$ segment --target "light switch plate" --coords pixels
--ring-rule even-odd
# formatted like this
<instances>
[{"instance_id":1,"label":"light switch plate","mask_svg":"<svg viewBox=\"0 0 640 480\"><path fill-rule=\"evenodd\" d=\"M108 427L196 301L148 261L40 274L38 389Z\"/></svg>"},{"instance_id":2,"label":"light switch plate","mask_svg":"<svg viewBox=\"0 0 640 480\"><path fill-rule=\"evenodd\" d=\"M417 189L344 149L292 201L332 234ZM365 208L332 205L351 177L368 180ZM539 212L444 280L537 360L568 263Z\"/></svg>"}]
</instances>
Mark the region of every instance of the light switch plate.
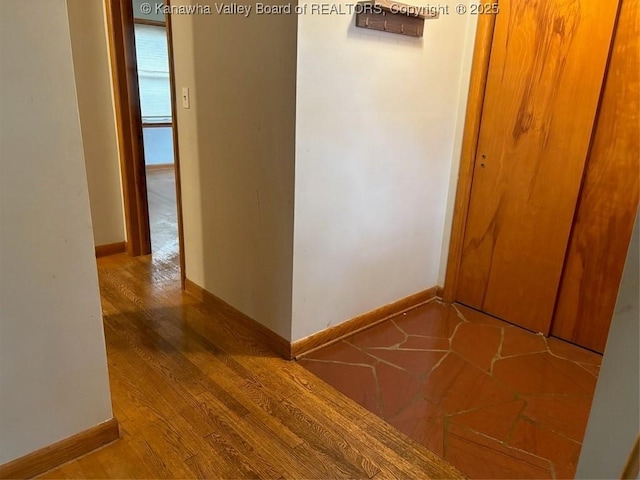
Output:
<instances>
[{"instance_id":1,"label":"light switch plate","mask_svg":"<svg viewBox=\"0 0 640 480\"><path fill-rule=\"evenodd\" d=\"M183 87L182 90L182 105L184 109L189 109L190 107L190 97L189 88L187 87Z\"/></svg>"}]
</instances>

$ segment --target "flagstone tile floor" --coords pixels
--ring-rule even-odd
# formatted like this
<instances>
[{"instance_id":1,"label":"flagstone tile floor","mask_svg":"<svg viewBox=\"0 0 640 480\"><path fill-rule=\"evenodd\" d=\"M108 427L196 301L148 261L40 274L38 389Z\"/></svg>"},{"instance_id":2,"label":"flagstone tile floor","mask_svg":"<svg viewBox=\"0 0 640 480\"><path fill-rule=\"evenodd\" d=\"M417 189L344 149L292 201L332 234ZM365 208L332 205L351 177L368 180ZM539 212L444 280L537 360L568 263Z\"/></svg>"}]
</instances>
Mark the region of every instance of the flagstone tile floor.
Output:
<instances>
[{"instance_id":1,"label":"flagstone tile floor","mask_svg":"<svg viewBox=\"0 0 640 480\"><path fill-rule=\"evenodd\" d=\"M600 366L600 355L554 338L546 338L460 305L452 305L432 301L301 358L300 364L332 386L454 465L470 478L573 478L575 471Z\"/></svg>"}]
</instances>

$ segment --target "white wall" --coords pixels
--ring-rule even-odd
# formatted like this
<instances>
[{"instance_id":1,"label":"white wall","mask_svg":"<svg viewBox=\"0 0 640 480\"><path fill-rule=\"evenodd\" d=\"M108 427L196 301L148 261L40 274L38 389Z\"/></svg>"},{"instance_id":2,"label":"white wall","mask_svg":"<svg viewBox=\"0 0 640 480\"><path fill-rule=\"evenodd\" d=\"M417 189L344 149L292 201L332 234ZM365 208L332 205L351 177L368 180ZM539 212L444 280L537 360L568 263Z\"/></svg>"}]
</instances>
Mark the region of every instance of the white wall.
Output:
<instances>
[{"instance_id":1,"label":"white wall","mask_svg":"<svg viewBox=\"0 0 640 480\"><path fill-rule=\"evenodd\" d=\"M356 28L352 15L304 15L299 18L297 85L294 266L293 285L293 340L299 339L373 309L438 284L451 173L457 171L462 119L467 90L475 20L471 15L457 15L453 10L454 2L442 2L451 5L451 14L425 22L424 38L420 39Z\"/></svg>"},{"instance_id":2,"label":"white wall","mask_svg":"<svg viewBox=\"0 0 640 480\"><path fill-rule=\"evenodd\" d=\"M639 355L640 335L640 218L637 216L608 338L577 470L576 478L619 478L630 452L634 441L640 430L640 360Z\"/></svg>"},{"instance_id":3,"label":"white wall","mask_svg":"<svg viewBox=\"0 0 640 480\"><path fill-rule=\"evenodd\" d=\"M296 40L296 17L284 15L242 17L215 14L215 1L199 2L210 7L214 13L210 15L174 15L172 24L177 88L189 87L191 95L191 109L177 108L185 246L186 274L189 279L287 339L291 333L291 281L292 271Z\"/></svg>"},{"instance_id":4,"label":"white wall","mask_svg":"<svg viewBox=\"0 0 640 480\"><path fill-rule=\"evenodd\" d=\"M68 13L71 36L76 84L85 158L94 236L96 246L125 241L125 233L120 168L108 51L104 7L104 2L100 0L68 0Z\"/></svg>"},{"instance_id":5,"label":"white wall","mask_svg":"<svg viewBox=\"0 0 640 480\"><path fill-rule=\"evenodd\" d=\"M173 36L177 88L188 87L191 92L191 109L178 108L179 143L187 277L284 337L294 341L395 300L442 283L440 271L451 223L448 201L454 198L476 18L452 12L426 24L424 38L418 39L355 28L353 15L230 16L215 13L215 2L209 1L213 15L174 15ZM183 0L173 5L195 3Z\"/></svg>"},{"instance_id":6,"label":"white wall","mask_svg":"<svg viewBox=\"0 0 640 480\"><path fill-rule=\"evenodd\" d=\"M0 12L0 102L2 109L0 120L0 357L0 465L112 418L89 205L73 67L66 3L62 0L3 0Z\"/></svg>"}]
</instances>

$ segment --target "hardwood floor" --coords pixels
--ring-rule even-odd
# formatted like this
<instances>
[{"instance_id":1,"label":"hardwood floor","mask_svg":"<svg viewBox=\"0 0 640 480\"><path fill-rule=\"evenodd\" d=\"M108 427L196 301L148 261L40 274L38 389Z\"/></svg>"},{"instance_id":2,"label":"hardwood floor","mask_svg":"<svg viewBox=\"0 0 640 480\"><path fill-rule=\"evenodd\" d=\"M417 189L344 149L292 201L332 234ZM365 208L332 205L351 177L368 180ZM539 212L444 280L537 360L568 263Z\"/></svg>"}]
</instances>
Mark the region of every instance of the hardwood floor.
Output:
<instances>
[{"instance_id":1,"label":"hardwood floor","mask_svg":"<svg viewBox=\"0 0 640 480\"><path fill-rule=\"evenodd\" d=\"M432 453L331 387L297 364L282 360L259 344L250 332L236 328L231 311L221 311L182 292L179 286L179 274L175 253L132 258L123 254L98 259L98 264L114 414L120 423L122 439L45 474L42 478L435 478L463 478L459 472Z\"/></svg>"},{"instance_id":2,"label":"hardwood floor","mask_svg":"<svg viewBox=\"0 0 640 480\"><path fill-rule=\"evenodd\" d=\"M147 169L146 177L152 250L154 255L170 255L178 250L178 233L175 176L173 168L165 168L161 169Z\"/></svg>"}]
</instances>

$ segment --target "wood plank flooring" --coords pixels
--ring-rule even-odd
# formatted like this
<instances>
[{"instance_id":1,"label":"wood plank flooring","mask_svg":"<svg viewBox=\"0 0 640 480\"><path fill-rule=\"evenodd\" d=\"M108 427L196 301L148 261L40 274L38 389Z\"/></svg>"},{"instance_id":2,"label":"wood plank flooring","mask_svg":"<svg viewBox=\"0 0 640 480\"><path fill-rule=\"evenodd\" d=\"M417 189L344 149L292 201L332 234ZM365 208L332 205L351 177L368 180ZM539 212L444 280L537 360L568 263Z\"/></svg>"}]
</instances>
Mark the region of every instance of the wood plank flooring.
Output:
<instances>
[{"instance_id":1,"label":"wood plank flooring","mask_svg":"<svg viewBox=\"0 0 640 480\"><path fill-rule=\"evenodd\" d=\"M219 310L180 291L176 253L163 252L152 256L131 258L123 254L99 259L98 264L114 413L121 426L121 440L45 474L41 478L435 478L463 478L459 472L432 453L331 387L297 364L280 359L263 346L248 332L235 327L232 312Z\"/></svg>"},{"instance_id":2,"label":"wood plank flooring","mask_svg":"<svg viewBox=\"0 0 640 480\"><path fill-rule=\"evenodd\" d=\"M147 169L146 175L151 241L153 254L170 254L178 251L178 235L177 212L175 177L174 168L164 168L162 169Z\"/></svg>"}]
</instances>

